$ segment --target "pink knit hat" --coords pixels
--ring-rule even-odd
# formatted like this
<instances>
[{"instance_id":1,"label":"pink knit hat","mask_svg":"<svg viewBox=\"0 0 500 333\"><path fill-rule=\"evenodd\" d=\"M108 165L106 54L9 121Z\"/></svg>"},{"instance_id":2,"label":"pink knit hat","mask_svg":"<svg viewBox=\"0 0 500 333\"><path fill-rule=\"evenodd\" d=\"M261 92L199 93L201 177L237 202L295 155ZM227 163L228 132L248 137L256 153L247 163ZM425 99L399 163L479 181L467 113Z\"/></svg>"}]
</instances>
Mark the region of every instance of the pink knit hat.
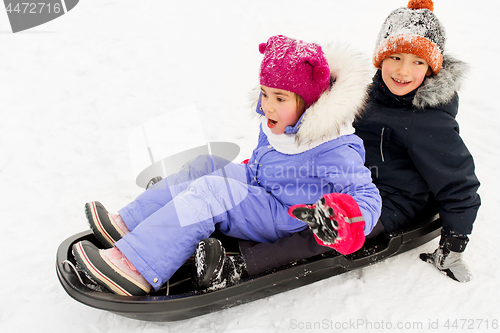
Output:
<instances>
[{"instance_id":1,"label":"pink knit hat","mask_svg":"<svg viewBox=\"0 0 500 333\"><path fill-rule=\"evenodd\" d=\"M330 85L330 70L326 59L320 46L313 43L307 43L289 38L281 35L269 37L268 42L259 44L259 52L265 55L261 65L260 74L260 84L268 87L290 91L298 95L304 99L306 109L312 104L318 100L320 96Z\"/></svg>"}]
</instances>

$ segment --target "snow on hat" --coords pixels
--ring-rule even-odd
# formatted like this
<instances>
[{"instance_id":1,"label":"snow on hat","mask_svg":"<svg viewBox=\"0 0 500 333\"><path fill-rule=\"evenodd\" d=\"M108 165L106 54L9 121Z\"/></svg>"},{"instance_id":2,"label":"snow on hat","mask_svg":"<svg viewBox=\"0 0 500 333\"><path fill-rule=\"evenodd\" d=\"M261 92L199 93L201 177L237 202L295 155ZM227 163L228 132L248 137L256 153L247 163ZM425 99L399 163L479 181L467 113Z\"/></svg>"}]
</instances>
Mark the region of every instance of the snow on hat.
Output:
<instances>
[{"instance_id":1,"label":"snow on hat","mask_svg":"<svg viewBox=\"0 0 500 333\"><path fill-rule=\"evenodd\" d=\"M433 73L436 74L440 71L442 64L443 54L446 38L444 28L439 21L433 12L433 0L409 0L407 8L403 7L395 10L389 15L383 24L377 39L373 60L375 67L380 68L382 61L392 54L399 53L403 53L412 54L426 60L429 64Z\"/></svg>"},{"instance_id":2,"label":"snow on hat","mask_svg":"<svg viewBox=\"0 0 500 333\"><path fill-rule=\"evenodd\" d=\"M304 99L306 109L312 104L318 100L320 96L330 86L330 70L326 59L321 47L317 44L300 41L280 35L269 38L267 42L259 44L259 50L264 56L260 70L260 84L272 88L287 90L296 94Z\"/></svg>"}]
</instances>

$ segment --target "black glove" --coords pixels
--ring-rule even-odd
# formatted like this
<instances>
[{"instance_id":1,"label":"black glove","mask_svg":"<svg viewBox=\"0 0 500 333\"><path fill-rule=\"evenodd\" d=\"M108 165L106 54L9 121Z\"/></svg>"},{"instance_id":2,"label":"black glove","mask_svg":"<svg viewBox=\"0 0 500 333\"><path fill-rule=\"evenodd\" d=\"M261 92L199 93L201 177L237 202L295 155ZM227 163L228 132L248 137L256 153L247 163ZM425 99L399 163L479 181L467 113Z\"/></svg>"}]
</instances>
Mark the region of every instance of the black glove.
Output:
<instances>
[{"instance_id":1,"label":"black glove","mask_svg":"<svg viewBox=\"0 0 500 333\"><path fill-rule=\"evenodd\" d=\"M465 263L462 259L462 255L469 240L467 236L463 235L459 235L452 232L448 233L442 230L439 246L433 253L424 253L420 254L420 259L434 265L442 272L454 280L461 282L470 282L471 274Z\"/></svg>"}]
</instances>

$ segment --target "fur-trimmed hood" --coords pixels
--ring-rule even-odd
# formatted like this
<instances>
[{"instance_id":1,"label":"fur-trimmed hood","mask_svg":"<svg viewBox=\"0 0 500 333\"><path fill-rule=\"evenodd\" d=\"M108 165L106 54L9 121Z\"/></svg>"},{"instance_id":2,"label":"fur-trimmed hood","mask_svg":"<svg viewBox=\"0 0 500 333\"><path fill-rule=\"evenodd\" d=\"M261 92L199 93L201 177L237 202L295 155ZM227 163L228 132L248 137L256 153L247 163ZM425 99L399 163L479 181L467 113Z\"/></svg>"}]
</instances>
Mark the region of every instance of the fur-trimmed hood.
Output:
<instances>
[{"instance_id":1,"label":"fur-trimmed hood","mask_svg":"<svg viewBox=\"0 0 500 333\"><path fill-rule=\"evenodd\" d=\"M451 101L457 91L459 90L468 70L468 66L467 64L448 55L444 55L442 67L439 73L426 78L422 85L417 89L413 101L413 105L418 108L423 109L427 107L434 107L447 104Z\"/></svg>"},{"instance_id":2,"label":"fur-trimmed hood","mask_svg":"<svg viewBox=\"0 0 500 333\"><path fill-rule=\"evenodd\" d=\"M322 48L329 65L333 84L330 89L324 92L319 99L319 100L306 110L303 116L296 135L296 141L299 143L309 143L317 141L328 141L340 136L343 128L351 128L354 120L362 110L367 98L367 88L370 81L371 74L367 65L367 58L361 53L344 44L336 43L332 43Z\"/></svg>"},{"instance_id":3,"label":"fur-trimmed hood","mask_svg":"<svg viewBox=\"0 0 500 333\"><path fill-rule=\"evenodd\" d=\"M306 110L295 126L289 126L284 134L278 135L271 134L264 122L262 128L271 144L280 150L278 146L286 140L287 144L286 153L294 153L307 150L345 134L350 134L354 132L352 124L364 107L367 97L367 88L370 82L371 74L368 66L369 60L360 52L345 44L335 42L322 47L330 68L332 85L329 90L325 91L318 100ZM264 115L259 109L260 101L257 106L257 113ZM294 148L290 147L292 139Z\"/></svg>"}]
</instances>

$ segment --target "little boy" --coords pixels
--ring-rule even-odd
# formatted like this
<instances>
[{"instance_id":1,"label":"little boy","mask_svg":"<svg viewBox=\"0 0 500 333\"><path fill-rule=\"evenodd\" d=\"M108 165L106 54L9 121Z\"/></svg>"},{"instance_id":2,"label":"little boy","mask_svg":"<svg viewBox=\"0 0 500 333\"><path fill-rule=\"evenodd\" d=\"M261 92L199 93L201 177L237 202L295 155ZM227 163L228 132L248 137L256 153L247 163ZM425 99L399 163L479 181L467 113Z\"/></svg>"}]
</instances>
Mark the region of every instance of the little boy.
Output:
<instances>
[{"instance_id":1,"label":"little boy","mask_svg":"<svg viewBox=\"0 0 500 333\"><path fill-rule=\"evenodd\" d=\"M466 68L465 64L444 53L446 37L444 29L434 14L432 1L411 0L406 8L400 8L392 12L385 21L379 33L373 58L374 65L379 69L374 77L369 93L369 101L365 112L355 125L357 135L363 139L366 150L366 165L371 169L373 180L380 191L383 201L381 221L386 233L395 232L412 223L417 214L434 202L443 224L441 238L438 249L433 253L420 254L421 259L433 264L453 279L462 282L470 281L470 273L461 258L467 244L480 203L478 192L479 183L474 172L474 161L459 134L458 125L455 119L458 109L458 90Z\"/></svg>"}]
</instances>

